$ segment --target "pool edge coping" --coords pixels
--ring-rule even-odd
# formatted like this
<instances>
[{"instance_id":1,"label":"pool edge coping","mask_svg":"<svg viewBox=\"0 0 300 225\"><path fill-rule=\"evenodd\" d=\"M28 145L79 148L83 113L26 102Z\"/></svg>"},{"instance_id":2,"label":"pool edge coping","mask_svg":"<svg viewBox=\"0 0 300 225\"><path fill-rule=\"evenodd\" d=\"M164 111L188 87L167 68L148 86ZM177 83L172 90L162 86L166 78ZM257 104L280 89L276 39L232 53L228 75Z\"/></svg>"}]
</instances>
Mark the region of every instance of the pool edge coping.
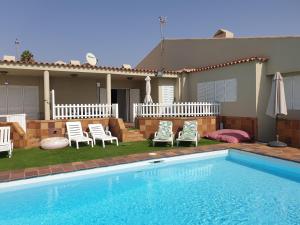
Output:
<instances>
[{"instance_id":1,"label":"pool edge coping","mask_svg":"<svg viewBox=\"0 0 300 225\"><path fill-rule=\"evenodd\" d=\"M208 145L203 146L193 147L189 147L156 151L152 151L156 154L151 156L150 152L132 154L128 155L105 158L96 159L78 162L73 162L53 165L38 167L21 169L17 170L0 171L0 183L8 183L13 181L24 180L41 177L74 172L79 171L106 167L125 164L157 159L179 156L195 154L199 153L210 152L229 149L231 148L246 152L247 152L288 161L300 163L300 159L293 159L277 154L282 152L282 149L278 148L272 148L268 147L268 152L261 151L260 148L264 148L267 146L260 144L255 143L239 144L235 144L222 143L218 144ZM300 154L300 149L292 148L285 148L285 150L290 149L296 149Z\"/></svg>"}]
</instances>

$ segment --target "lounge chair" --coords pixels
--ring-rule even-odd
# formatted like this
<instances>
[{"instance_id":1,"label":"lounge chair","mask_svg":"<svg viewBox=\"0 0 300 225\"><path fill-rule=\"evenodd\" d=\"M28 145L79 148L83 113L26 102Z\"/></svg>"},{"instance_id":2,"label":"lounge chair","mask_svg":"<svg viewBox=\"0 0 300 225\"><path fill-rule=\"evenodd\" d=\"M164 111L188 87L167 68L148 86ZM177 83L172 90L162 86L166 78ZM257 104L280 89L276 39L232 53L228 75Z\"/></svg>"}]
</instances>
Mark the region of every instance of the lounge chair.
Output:
<instances>
[{"instance_id":1,"label":"lounge chair","mask_svg":"<svg viewBox=\"0 0 300 225\"><path fill-rule=\"evenodd\" d=\"M171 143L171 144L173 147L174 135L172 131L172 125L173 125L171 121L160 121L159 124L159 128L157 132L155 132L153 142L153 146L155 146L155 143L158 142L164 142Z\"/></svg>"},{"instance_id":2,"label":"lounge chair","mask_svg":"<svg viewBox=\"0 0 300 225\"><path fill-rule=\"evenodd\" d=\"M198 137L199 137L197 128L198 126L196 119L195 121L185 121L184 123L183 130L179 132L178 137L176 140L177 146L179 145L179 142L195 142L195 146L197 146L198 142Z\"/></svg>"},{"instance_id":3,"label":"lounge chair","mask_svg":"<svg viewBox=\"0 0 300 225\"><path fill-rule=\"evenodd\" d=\"M9 159L10 158L11 158L13 150L13 143L10 139L10 127L8 126L6 127L0 127L0 152L8 152Z\"/></svg>"},{"instance_id":4,"label":"lounge chair","mask_svg":"<svg viewBox=\"0 0 300 225\"><path fill-rule=\"evenodd\" d=\"M67 132L67 137L69 141L69 146L71 146L71 142L73 141L76 142L76 147L78 150L79 146L79 142L84 142L88 144L89 146L90 142L92 147L93 147L93 141L92 139L88 137L88 133L82 131L82 127L80 122L66 122Z\"/></svg>"},{"instance_id":5,"label":"lounge chair","mask_svg":"<svg viewBox=\"0 0 300 225\"><path fill-rule=\"evenodd\" d=\"M102 125L103 124L89 124L88 127L89 127L89 131L94 143L95 146L96 144L96 140L101 140L103 148L105 148L105 141L110 141L112 144L114 140L115 141L117 146L118 146L118 141L117 137L114 137L112 136L110 131L105 131Z\"/></svg>"}]
</instances>

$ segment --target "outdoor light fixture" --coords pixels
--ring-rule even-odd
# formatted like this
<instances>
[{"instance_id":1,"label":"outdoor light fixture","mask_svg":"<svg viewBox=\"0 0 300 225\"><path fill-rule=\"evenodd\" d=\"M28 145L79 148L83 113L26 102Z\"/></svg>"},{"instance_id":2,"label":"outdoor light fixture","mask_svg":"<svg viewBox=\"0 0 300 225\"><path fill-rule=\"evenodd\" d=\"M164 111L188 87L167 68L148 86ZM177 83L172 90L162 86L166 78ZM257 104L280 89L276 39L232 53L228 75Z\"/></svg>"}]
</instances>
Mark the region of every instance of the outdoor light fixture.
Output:
<instances>
[{"instance_id":1,"label":"outdoor light fixture","mask_svg":"<svg viewBox=\"0 0 300 225\"><path fill-rule=\"evenodd\" d=\"M163 75L163 70L159 71L157 71L156 76L158 77L162 77Z\"/></svg>"}]
</instances>

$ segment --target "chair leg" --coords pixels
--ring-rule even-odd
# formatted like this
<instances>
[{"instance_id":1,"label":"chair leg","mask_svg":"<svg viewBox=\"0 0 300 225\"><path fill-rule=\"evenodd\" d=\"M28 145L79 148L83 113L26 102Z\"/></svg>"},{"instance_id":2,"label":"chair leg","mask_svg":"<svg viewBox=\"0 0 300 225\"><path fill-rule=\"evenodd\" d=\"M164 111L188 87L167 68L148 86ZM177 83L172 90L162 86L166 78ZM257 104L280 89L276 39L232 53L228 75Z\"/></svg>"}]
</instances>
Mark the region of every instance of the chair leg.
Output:
<instances>
[{"instance_id":1,"label":"chair leg","mask_svg":"<svg viewBox=\"0 0 300 225\"><path fill-rule=\"evenodd\" d=\"M79 144L77 140L76 143L76 149L79 149Z\"/></svg>"},{"instance_id":2,"label":"chair leg","mask_svg":"<svg viewBox=\"0 0 300 225\"><path fill-rule=\"evenodd\" d=\"M176 141L177 147L179 146L179 141Z\"/></svg>"},{"instance_id":3,"label":"chair leg","mask_svg":"<svg viewBox=\"0 0 300 225\"><path fill-rule=\"evenodd\" d=\"M69 147L71 147L71 141L69 139Z\"/></svg>"},{"instance_id":4,"label":"chair leg","mask_svg":"<svg viewBox=\"0 0 300 225\"><path fill-rule=\"evenodd\" d=\"M116 139L116 145L119 146L118 139Z\"/></svg>"},{"instance_id":5,"label":"chair leg","mask_svg":"<svg viewBox=\"0 0 300 225\"><path fill-rule=\"evenodd\" d=\"M153 140L153 148L155 146L155 142Z\"/></svg>"},{"instance_id":6,"label":"chair leg","mask_svg":"<svg viewBox=\"0 0 300 225\"><path fill-rule=\"evenodd\" d=\"M90 141L91 143L92 149L94 146L94 144L92 140Z\"/></svg>"},{"instance_id":7,"label":"chair leg","mask_svg":"<svg viewBox=\"0 0 300 225\"><path fill-rule=\"evenodd\" d=\"M106 141L102 140L102 147L105 148L105 142Z\"/></svg>"}]
</instances>

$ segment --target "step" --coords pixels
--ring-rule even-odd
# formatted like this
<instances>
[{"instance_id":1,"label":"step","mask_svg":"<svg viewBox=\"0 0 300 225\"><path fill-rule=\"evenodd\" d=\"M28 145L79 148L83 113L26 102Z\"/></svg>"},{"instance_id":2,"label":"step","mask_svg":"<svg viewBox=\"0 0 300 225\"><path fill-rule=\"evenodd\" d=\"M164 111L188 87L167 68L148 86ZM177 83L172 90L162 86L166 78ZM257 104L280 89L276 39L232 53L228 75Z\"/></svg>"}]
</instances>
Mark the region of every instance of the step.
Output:
<instances>
[{"instance_id":1,"label":"step","mask_svg":"<svg viewBox=\"0 0 300 225\"><path fill-rule=\"evenodd\" d=\"M122 141L127 142L132 142L143 141L147 140L143 137L126 137L126 139Z\"/></svg>"},{"instance_id":2,"label":"step","mask_svg":"<svg viewBox=\"0 0 300 225\"><path fill-rule=\"evenodd\" d=\"M135 128L135 124L133 123L126 122L124 123L125 127L126 128Z\"/></svg>"}]
</instances>

